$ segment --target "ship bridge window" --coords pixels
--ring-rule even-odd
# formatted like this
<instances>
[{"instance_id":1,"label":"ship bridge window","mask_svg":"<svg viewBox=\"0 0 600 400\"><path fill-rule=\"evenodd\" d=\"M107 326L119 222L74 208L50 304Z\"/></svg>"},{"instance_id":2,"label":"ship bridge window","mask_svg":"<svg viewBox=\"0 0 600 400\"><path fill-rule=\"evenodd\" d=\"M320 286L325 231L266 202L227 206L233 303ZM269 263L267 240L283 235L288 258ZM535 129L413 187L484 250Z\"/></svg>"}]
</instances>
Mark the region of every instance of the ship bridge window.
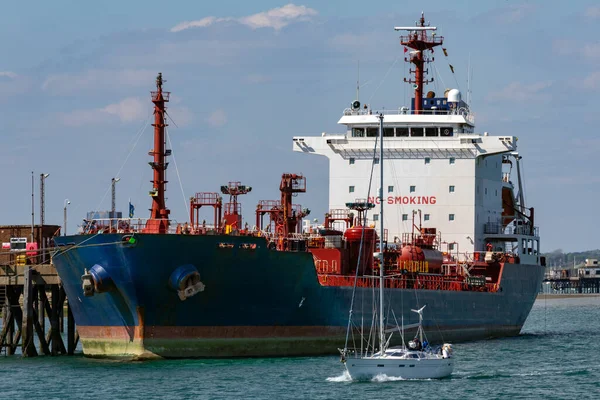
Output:
<instances>
[{"instance_id":1,"label":"ship bridge window","mask_svg":"<svg viewBox=\"0 0 600 400\"><path fill-rule=\"evenodd\" d=\"M440 129L440 136L444 137L448 137L453 136L453 128L451 127L444 127Z\"/></svg>"},{"instance_id":2,"label":"ship bridge window","mask_svg":"<svg viewBox=\"0 0 600 400\"><path fill-rule=\"evenodd\" d=\"M394 128L392 127L386 127L385 129L384 127L383 136L386 137L394 137Z\"/></svg>"},{"instance_id":3,"label":"ship bridge window","mask_svg":"<svg viewBox=\"0 0 600 400\"><path fill-rule=\"evenodd\" d=\"M423 137L424 135L424 129L421 127L411 127L410 129L411 137Z\"/></svg>"},{"instance_id":4,"label":"ship bridge window","mask_svg":"<svg viewBox=\"0 0 600 400\"><path fill-rule=\"evenodd\" d=\"M369 137L377 137L379 134L379 129L377 128L366 128L367 133L366 136Z\"/></svg>"},{"instance_id":5,"label":"ship bridge window","mask_svg":"<svg viewBox=\"0 0 600 400\"><path fill-rule=\"evenodd\" d=\"M364 128L352 128L352 137L365 137L365 132Z\"/></svg>"},{"instance_id":6,"label":"ship bridge window","mask_svg":"<svg viewBox=\"0 0 600 400\"><path fill-rule=\"evenodd\" d=\"M430 137L437 137L438 135L438 128L436 127L429 127L425 128L425 136Z\"/></svg>"},{"instance_id":7,"label":"ship bridge window","mask_svg":"<svg viewBox=\"0 0 600 400\"><path fill-rule=\"evenodd\" d=\"M454 157L450 157L449 159L449 163L451 164L455 164L455 159Z\"/></svg>"},{"instance_id":8,"label":"ship bridge window","mask_svg":"<svg viewBox=\"0 0 600 400\"><path fill-rule=\"evenodd\" d=\"M399 137L408 137L409 135L409 128L407 127L396 127L396 136Z\"/></svg>"},{"instance_id":9,"label":"ship bridge window","mask_svg":"<svg viewBox=\"0 0 600 400\"><path fill-rule=\"evenodd\" d=\"M350 165L355 164L355 158L351 158L350 157L349 162Z\"/></svg>"}]
</instances>

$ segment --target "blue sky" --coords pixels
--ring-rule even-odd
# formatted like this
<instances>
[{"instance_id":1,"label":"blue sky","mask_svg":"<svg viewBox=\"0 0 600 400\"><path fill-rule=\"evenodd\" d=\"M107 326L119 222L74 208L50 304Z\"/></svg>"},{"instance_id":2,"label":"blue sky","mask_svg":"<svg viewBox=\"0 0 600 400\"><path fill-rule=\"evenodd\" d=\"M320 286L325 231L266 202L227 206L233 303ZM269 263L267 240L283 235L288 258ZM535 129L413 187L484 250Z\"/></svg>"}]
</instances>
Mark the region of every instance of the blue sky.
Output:
<instances>
[{"instance_id":1,"label":"blue sky","mask_svg":"<svg viewBox=\"0 0 600 400\"><path fill-rule=\"evenodd\" d=\"M297 199L320 220L327 207L327 159L292 153L291 136L341 132L336 123L343 109L355 98L356 62L361 64L361 99L376 108L406 105L410 89L401 81L407 70L393 26L412 24L422 11L445 38L448 60L436 53L437 83L429 88L439 92L454 85L465 91L469 56L473 70L473 102L478 132L518 135L526 179L526 201L536 208L537 223L542 231L542 250L582 250L600 247L595 230L600 221L596 206L600 185L597 135L600 116L592 100L600 88L600 7L593 2L429 1L425 10L422 2L374 1L306 1L291 3L272 1L172 1L83 2L61 0L33 5L22 2L4 3L0 23L0 110L0 166L4 172L5 193L0 218L2 224L30 223L30 172L34 170L37 193L40 172L51 173L46 183L46 223L62 224L63 201L69 197L69 229L71 233L88 210L110 208L110 179L118 174L117 208L125 210L130 197L139 216L146 216L151 173L147 164L152 132L146 125L151 108L150 96L156 72L162 72L173 95L168 109L176 124L169 127L177 168L172 159L169 170L168 203L176 220L186 220L185 199L195 192L212 191L234 179L255 187L242 201L245 218L251 221L257 200L277 198L281 172L301 172L307 176L309 193ZM450 74L448 62L454 65L457 74ZM36 222L39 208L36 192Z\"/></svg>"}]
</instances>

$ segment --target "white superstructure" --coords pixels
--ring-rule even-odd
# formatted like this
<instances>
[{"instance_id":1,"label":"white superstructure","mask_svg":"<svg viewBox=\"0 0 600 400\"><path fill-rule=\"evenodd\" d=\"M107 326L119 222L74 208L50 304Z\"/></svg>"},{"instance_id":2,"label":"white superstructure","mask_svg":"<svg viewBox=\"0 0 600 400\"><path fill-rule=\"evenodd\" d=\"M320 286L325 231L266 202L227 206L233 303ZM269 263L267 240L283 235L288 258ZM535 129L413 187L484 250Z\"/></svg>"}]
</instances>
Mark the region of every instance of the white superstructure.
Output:
<instances>
[{"instance_id":1,"label":"white superstructure","mask_svg":"<svg viewBox=\"0 0 600 400\"><path fill-rule=\"evenodd\" d=\"M427 98L423 102L445 103L447 110L423 110L421 114L413 114L405 108L392 112L384 112L384 162L388 174L384 179L383 198L387 205L384 223L388 230L389 241L412 229L413 212L421 212L423 227L436 227L450 250L462 252L483 251L491 238L483 234L504 234L507 228L518 229L519 218L513 220L508 228L503 214L502 188L514 199L515 195L508 168L512 165L511 158L518 163L517 138L509 135L498 136L475 132L473 118L468 108L448 108L447 98ZM375 150L378 121L376 113L366 109L346 109L338 123L343 126L345 132L338 134L324 133L320 136L301 136L293 138L294 151L325 156L330 160L329 209L344 209L347 203L368 197L373 204L378 202L378 168L374 168L372 180L371 173ZM539 253L539 238L535 242L524 244L531 254ZM370 215L370 223L378 226L377 215ZM522 243L518 241L513 248L504 250L517 250Z\"/></svg>"}]
</instances>

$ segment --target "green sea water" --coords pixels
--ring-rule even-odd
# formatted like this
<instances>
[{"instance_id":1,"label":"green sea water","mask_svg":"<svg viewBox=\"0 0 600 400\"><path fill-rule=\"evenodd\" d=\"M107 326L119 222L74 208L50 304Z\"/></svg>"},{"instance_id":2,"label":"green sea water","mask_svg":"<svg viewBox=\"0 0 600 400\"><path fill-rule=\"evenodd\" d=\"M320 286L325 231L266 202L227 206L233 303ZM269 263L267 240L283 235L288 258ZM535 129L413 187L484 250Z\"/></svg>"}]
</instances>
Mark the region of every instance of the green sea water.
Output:
<instances>
[{"instance_id":1,"label":"green sea water","mask_svg":"<svg viewBox=\"0 0 600 400\"><path fill-rule=\"evenodd\" d=\"M128 362L90 359L80 356L43 357L24 359L18 356L0 356L0 399L290 399L564 399L600 399L600 297L537 300L519 337L455 344L455 370L451 378L441 380L405 381L381 377L370 382L353 382L349 380L338 357L240 359L232 360L172 360L141 362Z\"/></svg>"}]
</instances>

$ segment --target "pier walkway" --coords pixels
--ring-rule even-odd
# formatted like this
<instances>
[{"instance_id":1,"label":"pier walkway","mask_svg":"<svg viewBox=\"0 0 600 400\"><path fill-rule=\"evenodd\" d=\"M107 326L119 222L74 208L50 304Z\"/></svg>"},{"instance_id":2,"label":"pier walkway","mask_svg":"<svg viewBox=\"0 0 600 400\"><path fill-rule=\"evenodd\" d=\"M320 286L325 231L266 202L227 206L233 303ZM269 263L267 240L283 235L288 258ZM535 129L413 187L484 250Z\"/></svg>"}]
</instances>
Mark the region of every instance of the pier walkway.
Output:
<instances>
[{"instance_id":1,"label":"pier walkway","mask_svg":"<svg viewBox=\"0 0 600 400\"><path fill-rule=\"evenodd\" d=\"M585 277L576 276L572 277L546 277L542 283L549 285L549 293L576 294L600 294L600 276L596 277Z\"/></svg>"}]
</instances>

